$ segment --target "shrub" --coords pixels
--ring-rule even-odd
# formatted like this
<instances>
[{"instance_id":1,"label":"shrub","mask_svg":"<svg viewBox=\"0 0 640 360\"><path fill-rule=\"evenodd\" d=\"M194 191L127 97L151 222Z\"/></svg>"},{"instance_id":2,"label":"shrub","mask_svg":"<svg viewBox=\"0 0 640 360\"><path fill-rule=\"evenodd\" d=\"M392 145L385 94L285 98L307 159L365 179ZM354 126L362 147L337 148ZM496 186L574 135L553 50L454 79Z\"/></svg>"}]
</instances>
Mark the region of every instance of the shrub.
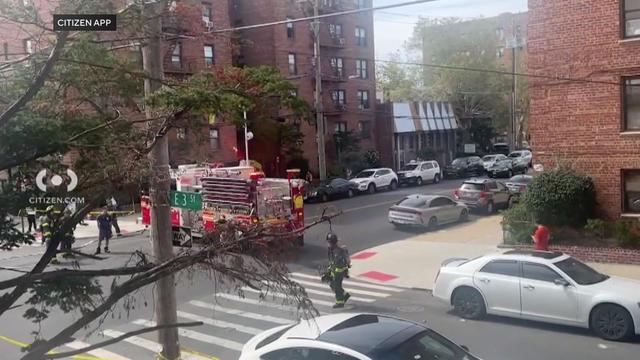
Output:
<instances>
[{"instance_id":1,"label":"shrub","mask_svg":"<svg viewBox=\"0 0 640 360\"><path fill-rule=\"evenodd\" d=\"M586 224L584 228L598 237L598 238L603 239L605 238L608 232L609 227L607 222L601 219L588 219Z\"/></svg>"},{"instance_id":2,"label":"shrub","mask_svg":"<svg viewBox=\"0 0 640 360\"><path fill-rule=\"evenodd\" d=\"M536 221L549 226L564 226L583 227L588 219L593 215L596 205L595 188L593 182L589 177L582 175L567 167L562 167L556 170L544 173L535 178L524 197L523 202Z\"/></svg>"},{"instance_id":3,"label":"shrub","mask_svg":"<svg viewBox=\"0 0 640 360\"><path fill-rule=\"evenodd\" d=\"M615 235L618 245L622 247L636 247L640 246L640 237L634 231L634 224L628 221L624 220L620 220L615 223L614 230Z\"/></svg>"},{"instance_id":4,"label":"shrub","mask_svg":"<svg viewBox=\"0 0 640 360\"><path fill-rule=\"evenodd\" d=\"M518 203L513 207L503 212L503 222L502 222L504 234L504 242L508 244L531 244L532 242L531 236L536 228L536 225L526 207L523 203Z\"/></svg>"},{"instance_id":5,"label":"shrub","mask_svg":"<svg viewBox=\"0 0 640 360\"><path fill-rule=\"evenodd\" d=\"M416 153L417 160L427 161L428 160L435 160L436 156L436 154L434 150L430 148L425 148L418 150Z\"/></svg>"}]
</instances>

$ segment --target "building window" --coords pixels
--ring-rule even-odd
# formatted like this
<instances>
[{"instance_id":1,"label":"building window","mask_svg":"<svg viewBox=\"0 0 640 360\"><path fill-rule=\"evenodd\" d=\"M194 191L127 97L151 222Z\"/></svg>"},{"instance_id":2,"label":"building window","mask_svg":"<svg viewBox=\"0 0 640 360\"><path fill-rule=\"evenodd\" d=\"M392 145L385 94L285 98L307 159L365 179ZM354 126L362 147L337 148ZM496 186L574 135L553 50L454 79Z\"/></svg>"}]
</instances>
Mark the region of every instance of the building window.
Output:
<instances>
[{"instance_id":1,"label":"building window","mask_svg":"<svg viewBox=\"0 0 640 360\"><path fill-rule=\"evenodd\" d=\"M499 41L501 41L505 39L505 34L504 29L503 27L499 27L497 28L496 29L496 36Z\"/></svg>"},{"instance_id":2,"label":"building window","mask_svg":"<svg viewBox=\"0 0 640 360\"><path fill-rule=\"evenodd\" d=\"M363 9L368 7L367 0L355 0L355 4L357 9Z\"/></svg>"},{"instance_id":3,"label":"building window","mask_svg":"<svg viewBox=\"0 0 640 360\"><path fill-rule=\"evenodd\" d=\"M298 89L292 89L290 95L293 97L298 97Z\"/></svg>"},{"instance_id":4,"label":"building window","mask_svg":"<svg viewBox=\"0 0 640 360\"><path fill-rule=\"evenodd\" d=\"M640 131L640 76L635 78L624 78L623 95L623 106L624 110L623 117L623 131Z\"/></svg>"},{"instance_id":5,"label":"building window","mask_svg":"<svg viewBox=\"0 0 640 360\"><path fill-rule=\"evenodd\" d=\"M355 32L356 42L358 46L367 46L367 44L366 29L359 27L355 27Z\"/></svg>"},{"instance_id":6,"label":"building window","mask_svg":"<svg viewBox=\"0 0 640 360\"><path fill-rule=\"evenodd\" d=\"M345 122L335 122L334 125L334 132L337 133L343 133L347 131L347 123Z\"/></svg>"},{"instance_id":7,"label":"building window","mask_svg":"<svg viewBox=\"0 0 640 360\"><path fill-rule=\"evenodd\" d=\"M33 54L34 52L33 44L33 40L29 39L25 39L27 40L24 40L24 52L27 54Z\"/></svg>"},{"instance_id":8,"label":"building window","mask_svg":"<svg viewBox=\"0 0 640 360\"><path fill-rule=\"evenodd\" d=\"M623 212L628 213L640 213L640 170L636 169L636 170L622 170L623 193L624 191L623 198L624 196Z\"/></svg>"},{"instance_id":9,"label":"building window","mask_svg":"<svg viewBox=\"0 0 640 360\"><path fill-rule=\"evenodd\" d=\"M220 148L219 130L217 129L210 129L209 131L210 145L212 150L219 150Z\"/></svg>"},{"instance_id":10,"label":"building window","mask_svg":"<svg viewBox=\"0 0 640 360\"><path fill-rule=\"evenodd\" d=\"M504 47L500 47L497 49L496 56L498 58L503 58L504 56Z\"/></svg>"},{"instance_id":11,"label":"building window","mask_svg":"<svg viewBox=\"0 0 640 360\"><path fill-rule=\"evenodd\" d=\"M343 29L341 24L329 24L329 32L332 38L342 38L343 36Z\"/></svg>"},{"instance_id":12,"label":"building window","mask_svg":"<svg viewBox=\"0 0 640 360\"><path fill-rule=\"evenodd\" d=\"M344 62L343 58L335 57L330 58L330 62L332 69L333 75L338 78L342 78L344 74L343 67Z\"/></svg>"},{"instance_id":13,"label":"building window","mask_svg":"<svg viewBox=\"0 0 640 360\"><path fill-rule=\"evenodd\" d=\"M367 79L368 77L367 64L367 60L360 59L356 59L356 74L359 78L363 79Z\"/></svg>"},{"instance_id":14,"label":"building window","mask_svg":"<svg viewBox=\"0 0 640 360\"><path fill-rule=\"evenodd\" d=\"M346 103L346 91L344 90L335 90L331 92L332 96L332 100L335 105L345 105Z\"/></svg>"},{"instance_id":15,"label":"building window","mask_svg":"<svg viewBox=\"0 0 640 360\"><path fill-rule=\"evenodd\" d=\"M624 26L624 37L640 37L640 1L636 0L622 0L623 8Z\"/></svg>"},{"instance_id":16,"label":"building window","mask_svg":"<svg viewBox=\"0 0 640 360\"><path fill-rule=\"evenodd\" d=\"M286 26L287 38L292 39L294 39L295 35L294 23L290 21L292 19L289 17L287 17L288 23L287 21Z\"/></svg>"},{"instance_id":17,"label":"building window","mask_svg":"<svg viewBox=\"0 0 640 360\"><path fill-rule=\"evenodd\" d=\"M212 5L209 3L203 2L202 5L202 20L205 24L206 25L210 27L212 24Z\"/></svg>"},{"instance_id":18,"label":"building window","mask_svg":"<svg viewBox=\"0 0 640 360\"><path fill-rule=\"evenodd\" d=\"M358 90L358 101L359 109L361 110L365 109L369 109L370 105L369 104L369 91L367 90Z\"/></svg>"},{"instance_id":19,"label":"building window","mask_svg":"<svg viewBox=\"0 0 640 360\"><path fill-rule=\"evenodd\" d=\"M171 60L171 62L174 67L181 68L182 66L182 56L181 45L180 43L176 43L172 53Z\"/></svg>"},{"instance_id":20,"label":"building window","mask_svg":"<svg viewBox=\"0 0 640 360\"><path fill-rule=\"evenodd\" d=\"M368 121L360 121L358 124L359 133L361 138L366 139L370 138L371 134L370 122Z\"/></svg>"},{"instance_id":21,"label":"building window","mask_svg":"<svg viewBox=\"0 0 640 360\"><path fill-rule=\"evenodd\" d=\"M176 131L177 138L182 140L186 139L186 132L187 132L186 128L177 128Z\"/></svg>"},{"instance_id":22,"label":"building window","mask_svg":"<svg viewBox=\"0 0 640 360\"><path fill-rule=\"evenodd\" d=\"M205 65L207 66L211 66L215 63L214 60L214 47L211 45L205 45L204 48L204 53Z\"/></svg>"},{"instance_id":23,"label":"building window","mask_svg":"<svg viewBox=\"0 0 640 360\"><path fill-rule=\"evenodd\" d=\"M9 60L9 56L8 43L4 42L6 43L3 43L3 47L4 57L5 60Z\"/></svg>"},{"instance_id":24,"label":"building window","mask_svg":"<svg viewBox=\"0 0 640 360\"><path fill-rule=\"evenodd\" d=\"M288 56L288 70L290 74L297 74L296 54L292 53L289 53Z\"/></svg>"}]
</instances>

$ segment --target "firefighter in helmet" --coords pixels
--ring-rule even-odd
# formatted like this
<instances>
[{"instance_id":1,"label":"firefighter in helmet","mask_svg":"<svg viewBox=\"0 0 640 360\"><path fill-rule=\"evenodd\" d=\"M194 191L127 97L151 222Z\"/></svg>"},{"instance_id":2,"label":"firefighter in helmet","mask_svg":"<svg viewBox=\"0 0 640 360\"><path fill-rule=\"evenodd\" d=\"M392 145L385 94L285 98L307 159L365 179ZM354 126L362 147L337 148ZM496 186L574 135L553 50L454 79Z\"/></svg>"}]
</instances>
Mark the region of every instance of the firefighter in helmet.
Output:
<instances>
[{"instance_id":1,"label":"firefighter in helmet","mask_svg":"<svg viewBox=\"0 0 640 360\"><path fill-rule=\"evenodd\" d=\"M345 291L342 285L344 278L348 276L348 270L350 266L350 257L347 248L338 245L338 238L336 234L332 232L329 232L326 237L328 245L328 252L329 266L327 270L327 275L331 288L334 292L336 301L333 308L343 308L346 302L351 295Z\"/></svg>"},{"instance_id":2,"label":"firefighter in helmet","mask_svg":"<svg viewBox=\"0 0 640 360\"><path fill-rule=\"evenodd\" d=\"M47 249L52 238L53 232L53 228L55 220L54 215L54 207L55 206L51 205L46 208L44 213L40 219L40 224L43 244L46 244Z\"/></svg>"}]
</instances>

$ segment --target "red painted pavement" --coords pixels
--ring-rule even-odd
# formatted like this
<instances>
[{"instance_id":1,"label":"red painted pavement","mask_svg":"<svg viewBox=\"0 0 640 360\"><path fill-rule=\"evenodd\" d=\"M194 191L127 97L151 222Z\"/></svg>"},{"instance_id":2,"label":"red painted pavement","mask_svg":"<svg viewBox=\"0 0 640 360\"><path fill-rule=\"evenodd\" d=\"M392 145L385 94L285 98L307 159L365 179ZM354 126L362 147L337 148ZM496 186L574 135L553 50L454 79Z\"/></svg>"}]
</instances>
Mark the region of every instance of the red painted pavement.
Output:
<instances>
[{"instance_id":1,"label":"red painted pavement","mask_svg":"<svg viewBox=\"0 0 640 360\"><path fill-rule=\"evenodd\" d=\"M397 278L397 276L380 272L374 271L371 271L364 273L358 276L370 278L379 281L384 282L392 280Z\"/></svg>"},{"instance_id":2,"label":"red painted pavement","mask_svg":"<svg viewBox=\"0 0 640 360\"><path fill-rule=\"evenodd\" d=\"M376 255L378 253L374 252L361 252L352 256L351 257L352 260L364 260L372 257Z\"/></svg>"}]
</instances>

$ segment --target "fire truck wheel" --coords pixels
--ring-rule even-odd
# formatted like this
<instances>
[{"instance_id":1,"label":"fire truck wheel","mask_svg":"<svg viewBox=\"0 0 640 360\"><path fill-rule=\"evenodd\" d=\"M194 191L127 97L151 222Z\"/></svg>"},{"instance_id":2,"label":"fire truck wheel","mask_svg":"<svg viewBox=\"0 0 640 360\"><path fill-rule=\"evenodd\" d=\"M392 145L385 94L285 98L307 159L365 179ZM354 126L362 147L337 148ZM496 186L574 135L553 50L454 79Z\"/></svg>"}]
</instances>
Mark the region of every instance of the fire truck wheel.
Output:
<instances>
[{"instance_id":1,"label":"fire truck wheel","mask_svg":"<svg viewBox=\"0 0 640 360\"><path fill-rule=\"evenodd\" d=\"M296 239L296 241L297 245L301 247L305 246L304 245L304 236L302 235L300 236Z\"/></svg>"}]
</instances>

